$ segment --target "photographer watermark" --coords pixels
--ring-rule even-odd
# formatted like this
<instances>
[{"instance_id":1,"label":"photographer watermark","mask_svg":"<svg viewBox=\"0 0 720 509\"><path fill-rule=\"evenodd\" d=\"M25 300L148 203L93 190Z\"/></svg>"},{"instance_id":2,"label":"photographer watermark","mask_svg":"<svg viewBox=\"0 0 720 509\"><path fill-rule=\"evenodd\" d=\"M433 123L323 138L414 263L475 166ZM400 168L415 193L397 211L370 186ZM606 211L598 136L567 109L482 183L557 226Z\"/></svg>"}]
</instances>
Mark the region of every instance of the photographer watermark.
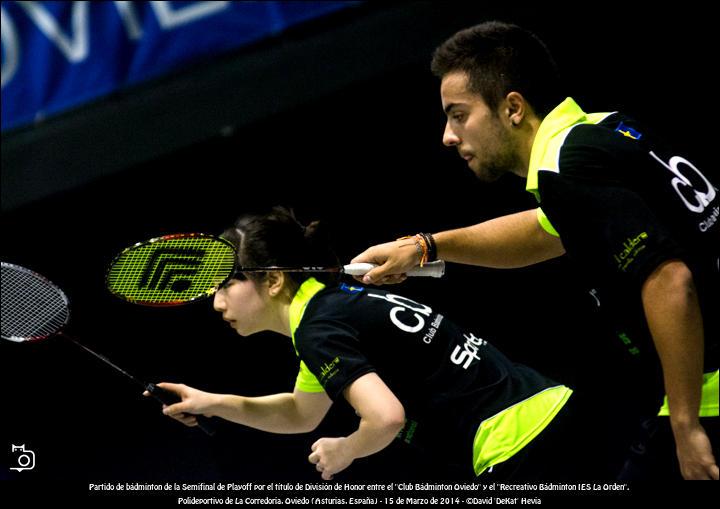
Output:
<instances>
[{"instance_id":1,"label":"photographer watermark","mask_svg":"<svg viewBox=\"0 0 720 509\"><path fill-rule=\"evenodd\" d=\"M14 458L17 466L9 468L18 472L26 470L31 470L35 468L35 452L29 449L27 449L25 444L17 445L11 443L11 452Z\"/></svg>"}]
</instances>

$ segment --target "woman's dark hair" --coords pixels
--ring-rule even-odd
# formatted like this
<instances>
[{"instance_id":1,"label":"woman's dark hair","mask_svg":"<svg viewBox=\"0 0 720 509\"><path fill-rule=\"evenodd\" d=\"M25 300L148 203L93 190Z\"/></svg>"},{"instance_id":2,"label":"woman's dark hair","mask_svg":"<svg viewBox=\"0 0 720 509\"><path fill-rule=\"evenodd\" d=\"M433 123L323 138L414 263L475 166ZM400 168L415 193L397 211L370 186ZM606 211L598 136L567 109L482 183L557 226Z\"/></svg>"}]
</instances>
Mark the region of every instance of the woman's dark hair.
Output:
<instances>
[{"instance_id":1,"label":"woman's dark hair","mask_svg":"<svg viewBox=\"0 0 720 509\"><path fill-rule=\"evenodd\" d=\"M330 246L328 236L322 232L319 222L315 221L304 227L297 219L292 210L277 205L267 213L246 214L239 217L232 228L227 229L221 236L235 245L238 264L242 267L264 267L268 266L291 267L318 266L339 266L339 260ZM328 273L287 272L290 288L294 293L307 278L312 277L329 284L337 281L337 274ZM265 273L248 272L243 276L259 281L265 277ZM242 278L243 274L238 274L238 278Z\"/></svg>"},{"instance_id":2,"label":"woman's dark hair","mask_svg":"<svg viewBox=\"0 0 720 509\"><path fill-rule=\"evenodd\" d=\"M520 92L542 120L553 109L565 98L558 70L554 60L543 42L532 33L515 25L494 21L490 21L459 31L439 46L434 52L431 65L432 73L440 78L451 72L462 71L468 75L470 91L479 94L491 110L495 111L504 97L512 91Z\"/></svg>"}]
</instances>

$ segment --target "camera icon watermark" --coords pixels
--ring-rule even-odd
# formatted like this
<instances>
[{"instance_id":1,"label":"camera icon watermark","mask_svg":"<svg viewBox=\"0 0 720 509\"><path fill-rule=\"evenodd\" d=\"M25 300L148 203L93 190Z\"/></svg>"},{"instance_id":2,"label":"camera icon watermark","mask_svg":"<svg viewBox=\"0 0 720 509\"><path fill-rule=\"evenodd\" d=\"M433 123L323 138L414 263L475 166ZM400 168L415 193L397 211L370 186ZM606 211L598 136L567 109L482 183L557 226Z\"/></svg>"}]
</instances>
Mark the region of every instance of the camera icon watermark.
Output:
<instances>
[{"instance_id":1,"label":"camera icon watermark","mask_svg":"<svg viewBox=\"0 0 720 509\"><path fill-rule=\"evenodd\" d=\"M10 467L10 470L14 470L18 472L35 469L35 452L26 448L25 444L17 445L11 444L11 451L15 459L17 466L15 467Z\"/></svg>"}]
</instances>

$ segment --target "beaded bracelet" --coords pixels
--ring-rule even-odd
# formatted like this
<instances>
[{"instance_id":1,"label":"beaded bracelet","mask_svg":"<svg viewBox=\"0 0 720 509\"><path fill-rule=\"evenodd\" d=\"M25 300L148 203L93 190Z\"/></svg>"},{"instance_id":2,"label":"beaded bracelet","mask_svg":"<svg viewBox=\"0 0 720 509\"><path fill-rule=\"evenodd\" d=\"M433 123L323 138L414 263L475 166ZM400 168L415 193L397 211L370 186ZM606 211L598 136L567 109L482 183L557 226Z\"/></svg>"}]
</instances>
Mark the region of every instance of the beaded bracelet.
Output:
<instances>
[{"instance_id":1,"label":"beaded bracelet","mask_svg":"<svg viewBox=\"0 0 720 509\"><path fill-rule=\"evenodd\" d=\"M418 255L420 259L419 267L423 267L426 263L437 260L437 248L434 239L430 233L419 233L413 236L407 236L399 238L398 240L414 239Z\"/></svg>"},{"instance_id":2,"label":"beaded bracelet","mask_svg":"<svg viewBox=\"0 0 720 509\"><path fill-rule=\"evenodd\" d=\"M426 263L431 262L437 260L437 249L435 241L431 233L421 233L417 234L423 237L425 241L426 247L427 245Z\"/></svg>"}]
</instances>

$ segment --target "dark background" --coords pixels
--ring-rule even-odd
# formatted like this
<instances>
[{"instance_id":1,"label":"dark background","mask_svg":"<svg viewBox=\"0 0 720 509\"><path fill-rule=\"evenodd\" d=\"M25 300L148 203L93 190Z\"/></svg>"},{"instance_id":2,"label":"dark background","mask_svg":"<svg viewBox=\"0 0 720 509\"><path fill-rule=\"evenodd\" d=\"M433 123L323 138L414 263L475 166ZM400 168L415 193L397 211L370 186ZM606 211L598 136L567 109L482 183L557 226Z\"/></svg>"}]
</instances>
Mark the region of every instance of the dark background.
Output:
<instances>
[{"instance_id":1,"label":"dark background","mask_svg":"<svg viewBox=\"0 0 720 509\"><path fill-rule=\"evenodd\" d=\"M259 395L292 390L296 367L289 339L267 333L241 339L222 322L207 301L173 309L145 309L114 299L104 290L104 270L117 252L134 242L171 232L190 231L220 232L240 213L280 203L294 206L302 221L321 219L331 232L340 257L346 261L370 245L420 231L439 231L534 206L522 180L511 176L491 186L480 186L456 154L441 145L444 116L440 107L438 81L429 74L430 50L458 29L490 18L518 22L544 38L564 72L572 95L586 111L625 111L656 125L685 146L700 168L709 168L714 119L715 26L711 15L687 3L668 7L596 3L513 8L490 7L484 3L421 2L367 5L331 16L207 65L124 92L32 128L3 135L3 199L1 259L39 271L64 289L73 304L69 332L128 371L150 381L176 381L214 392ZM220 422L214 439L163 417L156 402L143 399L138 388L70 343L55 339L36 344L0 344L4 449L22 442L37 453L37 468L17 475L0 466L0 475L28 479L100 481L104 480L319 479L306 457L317 437L347 435L357 423L351 411L339 404L316 432L297 436L274 435ZM475 328L508 355L568 384L579 383L579 371L597 370L596 391L613 378L603 364L605 338L589 313L592 301L564 258L527 269L498 271L450 266L444 280L412 280L396 290L440 309L457 322ZM429 478L444 475L426 459L394 446L373 457L357 461L337 479ZM318 64L312 71L291 66L293 51ZM256 75L240 72L261 60L270 64ZM613 409L604 405L597 412L610 415Z\"/></svg>"}]
</instances>

